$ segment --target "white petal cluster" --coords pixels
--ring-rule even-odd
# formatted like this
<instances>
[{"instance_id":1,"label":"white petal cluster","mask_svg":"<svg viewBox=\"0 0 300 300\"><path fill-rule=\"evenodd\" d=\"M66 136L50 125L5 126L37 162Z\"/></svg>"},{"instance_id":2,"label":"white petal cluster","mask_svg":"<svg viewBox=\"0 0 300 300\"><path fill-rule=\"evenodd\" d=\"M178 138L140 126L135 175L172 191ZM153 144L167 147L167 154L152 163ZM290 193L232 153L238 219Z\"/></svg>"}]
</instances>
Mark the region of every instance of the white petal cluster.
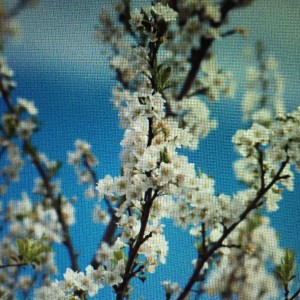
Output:
<instances>
[{"instance_id":1,"label":"white petal cluster","mask_svg":"<svg viewBox=\"0 0 300 300\"><path fill-rule=\"evenodd\" d=\"M154 12L154 13L167 22L175 21L177 17L178 13L176 12L171 8L167 5L165 5L159 2L160 3L155 4L152 8Z\"/></svg>"},{"instance_id":2,"label":"white petal cluster","mask_svg":"<svg viewBox=\"0 0 300 300\"><path fill-rule=\"evenodd\" d=\"M136 48L129 47L125 47L122 52L122 53L113 57L110 62L110 66L114 69L116 69L119 73L123 82L128 85L132 84L140 85L149 83L149 80L144 76L145 72L147 75L149 71L148 56L145 48L141 47L134 47ZM139 16L137 14L133 22L140 22L135 19ZM132 26L139 26L136 24Z\"/></svg>"},{"instance_id":3,"label":"white petal cluster","mask_svg":"<svg viewBox=\"0 0 300 300\"><path fill-rule=\"evenodd\" d=\"M174 111L182 116L182 120L184 124L184 128L188 131L190 139L189 143L189 147L194 150L197 149L198 145L199 138L205 138L209 133L211 131L217 127L217 123L216 120L210 120L210 112L206 104L202 101L196 97L189 97L191 98L186 98L179 102L172 103L172 107Z\"/></svg>"},{"instance_id":4,"label":"white petal cluster","mask_svg":"<svg viewBox=\"0 0 300 300\"><path fill-rule=\"evenodd\" d=\"M220 21L221 14L220 11L220 6L215 3L215 1L209 0L200 1L194 0L185 0L180 2L180 6L181 6L186 10L189 12L200 11L203 15L203 17L207 18L216 22Z\"/></svg>"},{"instance_id":5,"label":"white petal cluster","mask_svg":"<svg viewBox=\"0 0 300 300\"><path fill-rule=\"evenodd\" d=\"M282 193L284 188L292 192L293 188L294 175L290 168L293 164L299 172L300 158L300 142L299 138L300 134L300 108L298 107L295 111L285 116L278 117L277 120L267 127L256 123L248 130L238 130L232 140L235 145L238 152L243 158L235 162L234 166L237 177L246 184L257 190L260 188L262 172L259 160L259 151L263 151L263 160L264 178L266 185L270 183L279 169L282 163L288 159L288 163L281 175L285 177L277 181L265 195L266 201L266 206L269 211L273 211L278 209L278 203L282 198Z\"/></svg>"},{"instance_id":6,"label":"white petal cluster","mask_svg":"<svg viewBox=\"0 0 300 300\"><path fill-rule=\"evenodd\" d=\"M91 145L85 141L81 140L76 140L74 144L75 144L75 151L68 151L68 163L74 166L75 172L77 175L79 185L87 185L86 192L85 190L85 195L87 199L91 199L95 197L94 188L94 179L92 174L91 169L98 165L98 161L91 149Z\"/></svg>"},{"instance_id":7,"label":"white petal cluster","mask_svg":"<svg viewBox=\"0 0 300 300\"><path fill-rule=\"evenodd\" d=\"M166 240L164 235L159 232L162 231L162 227L159 231L159 229L155 229L151 232L153 232L153 236L146 241L140 248L139 250L139 254L145 256L147 261L146 270L150 273L154 273L155 271L155 267L160 264L165 264L168 251L168 243Z\"/></svg>"},{"instance_id":8,"label":"white petal cluster","mask_svg":"<svg viewBox=\"0 0 300 300\"><path fill-rule=\"evenodd\" d=\"M0 56L0 85L2 90L8 91L12 89L16 86L16 83L10 79L12 78L14 74L12 70L8 67L6 58L2 56ZM0 40L1 38L1 28L0 30ZM1 24L2 26L2 23Z\"/></svg>"},{"instance_id":9,"label":"white petal cluster","mask_svg":"<svg viewBox=\"0 0 300 300\"><path fill-rule=\"evenodd\" d=\"M278 243L278 237L274 229L270 227L268 218L264 217L259 217L260 221L255 225L251 219L239 225L238 230L234 231L226 240L226 245L240 245L240 249L234 248L221 248L222 255L219 261L215 265L207 281L205 289L209 295L224 293L231 296L238 295L239 299L249 300L254 299L277 299L279 295L277 283L272 275L266 268L266 264L269 260L276 265L280 263L280 258L283 252Z\"/></svg>"},{"instance_id":10,"label":"white petal cluster","mask_svg":"<svg viewBox=\"0 0 300 300\"><path fill-rule=\"evenodd\" d=\"M284 87L284 80L278 69L278 63L274 56L269 56L260 60L261 67L259 68L253 66L247 67L246 78L246 90L243 97L242 104L244 121L248 121L250 120L262 124L270 124L271 120L275 116L279 116L285 114L285 110L283 101ZM262 80L264 83L264 88L262 88Z\"/></svg>"},{"instance_id":11,"label":"white petal cluster","mask_svg":"<svg viewBox=\"0 0 300 300\"><path fill-rule=\"evenodd\" d=\"M37 128L36 123L29 119L28 119L23 121L23 120L18 123L17 128L17 132L20 138L23 139L29 139L33 133L36 128Z\"/></svg>"},{"instance_id":12,"label":"white petal cluster","mask_svg":"<svg viewBox=\"0 0 300 300\"><path fill-rule=\"evenodd\" d=\"M113 269L107 270L101 266L96 270L90 265L88 265L85 270L85 273L81 272L76 272L69 268L68 267L64 275L64 280L60 281L53 282L50 286L44 286L40 288L35 290L34 299L53 299L57 300L66 299L71 299L71 296L74 297L76 292L85 292L91 297L95 296L99 291L106 284L112 286L121 282L122 282L122 278L120 276L120 271L119 266Z\"/></svg>"},{"instance_id":13,"label":"white petal cluster","mask_svg":"<svg viewBox=\"0 0 300 300\"><path fill-rule=\"evenodd\" d=\"M19 174L24 164L19 147L18 145L17 145L12 141L10 139L0 138L0 146L6 149L7 155L7 160L6 158L7 163L2 162L1 174L5 182L1 182L0 187L0 195L5 193L10 182L15 182L19 180Z\"/></svg>"},{"instance_id":14,"label":"white petal cluster","mask_svg":"<svg viewBox=\"0 0 300 300\"><path fill-rule=\"evenodd\" d=\"M162 283L161 281L161 284L165 290L166 294L166 295L170 296L174 294L176 294L181 291L181 289L178 283L176 282L167 281L163 281Z\"/></svg>"},{"instance_id":15,"label":"white petal cluster","mask_svg":"<svg viewBox=\"0 0 300 300\"><path fill-rule=\"evenodd\" d=\"M38 113L38 111L34 103L35 102L29 101L26 99L22 98L18 98L17 101L18 105L24 109L31 115L36 116Z\"/></svg>"},{"instance_id":16,"label":"white petal cluster","mask_svg":"<svg viewBox=\"0 0 300 300\"><path fill-rule=\"evenodd\" d=\"M141 119L149 118L154 117L158 119L162 119L165 115L164 111L164 107L165 101L161 95L150 90L145 88L131 94L129 91L116 88L113 93L114 95L114 103L115 107L119 110L119 114L121 121L122 126L126 128L134 125L132 122L136 120L141 121ZM135 126L137 126L139 122L135 122Z\"/></svg>"}]
</instances>

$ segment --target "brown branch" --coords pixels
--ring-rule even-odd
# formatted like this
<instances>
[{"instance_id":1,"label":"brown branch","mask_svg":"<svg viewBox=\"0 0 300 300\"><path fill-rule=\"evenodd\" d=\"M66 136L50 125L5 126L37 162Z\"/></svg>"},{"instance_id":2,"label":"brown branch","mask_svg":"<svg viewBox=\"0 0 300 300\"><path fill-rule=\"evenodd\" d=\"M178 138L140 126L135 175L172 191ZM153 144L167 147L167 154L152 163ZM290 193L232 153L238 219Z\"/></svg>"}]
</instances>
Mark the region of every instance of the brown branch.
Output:
<instances>
[{"instance_id":1,"label":"brown branch","mask_svg":"<svg viewBox=\"0 0 300 300\"><path fill-rule=\"evenodd\" d=\"M108 211L111 217L104 234L99 244L97 249L100 249L102 244L106 243L111 246L115 241L115 237L114 237L116 230L117 232L118 224L120 218L115 215L114 209L112 205L107 197L105 197L104 200L108 208ZM96 185L98 181L98 178L96 173L90 164L89 164L87 156L83 153L83 163L86 168L91 175L93 180L94 185ZM98 269L100 265L100 264L97 259L97 253L95 253L90 263L94 269Z\"/></svg>"},{"instance_id":2,"label":"brown branch","mask_svg":"<svg viewBox=\"0 0 300 300\"><path fill-rule=\"evenodd\" d=\"M123 281L119 286L115 288L117 296L116 299L118 300L122 300L124 297L125 292L128 286L129 282L131 278L132 269L138 253L140 246L143 244L144 240L144 236L146 229L150 212L153 202L155 198L152 194L152 188L151 188L146 191L145 196L145 203L143 207L143 210L141 220L141 227L137 238L132 249L131 250L129 254L129 257L126 265L125 272L123 276ZM155 196L156 192L154 192Z\"/></svg>"},{"instance_id":3,"label":"brown branch","mask_svg":"<svg viewBox=\"0 0 300 300\"><path fill-rule=\"evenodd\" d=\"M200 95L206 95L206 93L207 93L209 89L207 88L202 88L198 89L189 94L188 93L188 97L190 97Z\"/></svg>"},{"instance_id":4,"label":"brown branch","mask_svg":"<svg viewBox=\"0 0 300 300\"><path fill-rule=\"evenodd\" d=\"M214 42L214 38L210 38L202 36L200 39L200 44L199 48L195 48L191 50L191 55L190 59L191 67L186 78L181 90L178 96L176 97L178 101L182 100L188 93L192 86L200 69L201 64L207 55L209 50ZM225 22L229 11L236 7L236 4L230 1L223 1L221 8L221 18L219 22L215 22L211 21L210 24L212 27L217 28L221 27Z\"/></svg>"},{"instance_id":5,"label":"brown branch","mask_svg":"<svg viewBox=\"0 0 300 300\"><path fill-rule=\"evenodd\" d=\"M241 245L239 244L231 244L225 245L227 244L222 244L221 247L224 248L235 248L240 249L241 247Z\"/></svg>"},{"instance_id":6,"label":"brown branch","mask_svg":"<svg viewBox=\"0 0 300 300\"><path fill-rule=\"evenodd\" d=\"M260 200L271 188L279 179L281 174L289 161L288 155L285 161L284 161L274 177L271 181L266 187L262 188L258 191L257 195L250 204L239 217L239 220L234 223L229 227L224 232L222 236L207 252L205 256L198 258L194 271L184 289L177 299L178 300L182 300L186 299L186 298L194 284L197 282L199 274L203 267L205 263L218 249L222 247L224 241L229 235L241 222L245 220L252 210L256 209L258 204Z\"/></svg>"},{"instance_id":7,"label":"brown branch","mask_svg":"<svg viewBox=\"0 0 300 300\"><path fill-rule=\"evenodd\" d=\"M115 215L112 209L112 216L110 221L107 227L99 247L101 246L101 243L105 242L111 245L114 243L114 234L118 227L118 223L120 218L115 216ZM159 41L155 43L149 42L150 53L149 57L151 58L149 62L152 69L155 64L157 53L162 42ZM154 134L152 131L153 123L153 119L149 117L148 120L149 125L148 130L148 134L147 147L150 147ZM119 291L118 293L122 295L120 299L122 299L126 288L129 282L130 278L126 284L114 288ZM153 201L156 196L156 191L154 192L155 197L150 195L149 203L151 203L150 207L146 209L148 215L143 218L148 220L148 218L150 213L150 209ZM157 91L156 73L155 71L151 80L152 86L154 91ZM139 242L139 246L135 249L135 246L131 252L134 251L138 252L140 245L144 242L143 239L144 232L139 231L141 234ZM92 260L91 264L96 270L100 265L96 258L96 253ZM130 266L127 271L130 273L131 269L136 257L136 253L126 265ZM149 189L145 194L145 195L149 192L153 189ZM118 77L120 75L117 70ZM151 173L146 175L149 176L152 174ZM124 88L128 88L126 85ZM146 227L146 224L142 225ZM123 199L125 202L126 198ZM147 203L144 204L147 206ZM138 245L137 243L134 245Z\"/></svg>"},{"instance_id":8,"label":"brown branch","mask_svg":"<svg viewBox=\"0 0 300 300\"><path fill-rule=\"evenodd\" d=\"M120 218L113 214L108 225L107 226L104 234L100 243L99 242L98 250L104 242L111 246L114 244L115 240L114 235L117 230L118 226L118 221L119 223ZM100 264L97 259L97 255L95 254L90 264L92 265L94 269L98 269L100 265Z\"/></svg>"},{"instance_id":9,"label":"brown branch","mask_svg":"<svg viewBox=\"0 0 300 300\"><path fill-rule=\"evenodd\" d=\"M289 297L289 300L293 300L297 298L300 294L300 287L291 297L290 299Z\"/></svg>"},{"instance_id":10,"label":"brown branch","mask_svg":"<svg viewBox=\"0 0 300 300\"><path fill-rule=\"evenodd\" d=\"M263 152L260 148L260 144L256 144L255 147L258 153L258 161L260 169L261 188L262 190L265 186L265 171L263 163Z\"/></svg>"},{"instance_id":11,"label":"brown branch","mask_svg":"<svg viewBox=\"0 0 300 300\"><path fill-rule=\"evenodd\" d=\"M205 256L203 255L205 255L207 251L206 240L206 230L205 223L202 223L201 226L202 242L202 246L201 250L202 248L201 255Z\"/></svg>"},{"instance_id":12,"label":"brown branch","mask_svg":"<svg viewBox=\"0 0 300 300\"><path fill-rule=\"evenodd\" d=\"M122 300L124 297L129 284L135 263L136 258L141 245L150 238L152 234L144 236L146 229L152 205L154 201L157 196L158 192L157 190L153 191L151 187L144 193L144 204L142 209L141 224L138 236L133 246L134 247L130 247L128 260L125 268L125 272L123 276L123 282L114 288L117 295L116 300ZM152 141L154 136L153 129L153 118L148 117L148 121L149 125L148 130L148 134L147 147L151 146ZM150 42L151 55L149 55L151 58L150 64L154 64L159 47L160 44L154 45ZM156 78L152 78L153 89L156 90ZM149 178L151 175L151 171L146 173Z\"/></svg>"},{"instance_id":13,"label":"brown branch","mask_svg":"<svg viewBox=\"0 0 300 300\"><path fill-rule=\"evenodd\" d=\"M29 265L29 263L15 263L17 264L12 264L0 265L0 269L2 269L12 267L20 267Z\"/></svg>"},{"instance_id":14,"label":"brown branch","mask_svg":"<svg viewBox=\"0 0 300 300\"><path fill-rule=\"evenodd\" d=\"M141 245L152 236L152 232L144 237L152 205L154 201L158 194L158 190L153 190L153 188L149 188L144 195L144 203L142 208L141 225L137 238L132 246L130 246L128 259L126 265L122 283L115 287L115 291L117 295L116 300L122 300L124 297L128 288L135 263ZM149 44L149 62L151 69L155 71L152 73L151 82L153 90L153 95L157 90L157 72L156 68L157 60L157 55L161 42L158 35L158 41L154 43L150 41ZM154 137L153 128L153 117L148 117L148 132L147 147L150 147ZM145 173L149 178L151 175L151 171Z\"/></svg>"},{"instance_id":15,"label":"brown branch","mask_svg":"<svg viewBox=\"0 0 300 300\"><path fill-rule=\"evenodd\" d=\"M233 29L229 30L225 32L220 35L221 37L225 37L233 35L237 33L237 30L236 29Z\"/></svg>"},{"instance_id":16,"label":"brown branch","mask_svg":"<svg viewBox=\"0 0 300 300\"><path fill-rule=\"evenodd\" d=\"M178 96L177 95L177 100L182 100L188 93L191 88L200 68L202 62L206 56L214 40L213 38L201 37L200 42L201 45L200 48L191 50L191 56L190 58L191 68L188 74L181 90Z\"/></svg>"},{"instance_id":17,"label":"brown branch","mask_svg":"<svg viewBox=\"0 0 300 300\"><path fill-rule=\"evenodd\" d=\"M284 286L285 296L285 300L289 300L289 296L288 298L290 292L289 289L289 288L288 284L285 284Z\"/></svg>"},{"instance_id":18,"label":"brown branch","mask_svg":"<svg viewBox=\"0 0 300 300\"><path fill-rule=\"evenodd\" d=\"M143 270L145 267L146 266L142 265L140 266L129 275L129 278L133 278L134 276L142 271L143 271Z\"/></svg>"}]
</instances>

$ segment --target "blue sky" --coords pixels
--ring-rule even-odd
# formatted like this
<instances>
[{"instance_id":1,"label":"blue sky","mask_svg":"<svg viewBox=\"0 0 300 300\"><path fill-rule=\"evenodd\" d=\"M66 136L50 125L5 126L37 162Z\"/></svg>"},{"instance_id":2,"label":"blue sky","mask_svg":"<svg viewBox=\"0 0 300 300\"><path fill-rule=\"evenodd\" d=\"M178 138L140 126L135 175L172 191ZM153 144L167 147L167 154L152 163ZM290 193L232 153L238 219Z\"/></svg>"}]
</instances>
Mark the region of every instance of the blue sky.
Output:
<instances>
[{"instance_id":1,"label":"blue sky","mask_svg":"<svg viewBox=\"0 0 300 300\"><path fill-rule=\"evenodd\" d=\"M93 0L87 1L76 0L68 1L55 0L51 1L42 0L36 9L23 11L17 18L22 31L19 39L9 41L6 45L5 52L9 63L15 72L18 87L13 96L25 97L34 101L39 109L39 117L43 123L41 132L38 133L35 140L41 152L45 152L51 159L58 159L65 162L67 151L73 149L73 143L78 138L89 141L100 161L97 171L100 178L107 174L118 175L120 168L119 151L122 132L119 128L117 114L110 103L111 89L115 84L114 75L108 68L109 63L107 57L102 52L104 46L94 39L95 28L98 24L98 15L100 10L109 6L110 1ZM258 38L265 42L267 50L278 58L281 72L286 82L285 96L289 110L300 105L300 33L299 29L300 11L300 2L291 0L275 0L269 1L259 0L252 7L233 12L230 16L230 22L234 27L245 25L250 29L249 38L232 37L216 42L216 51L220 64L226 69L232 70L239 86L244 82L245 66L252 63L242 55L243 49L253 47ZM231 193L241 188L235 179L232 169L232 161L237 158L230 140L234 132L241 127L240 92L234 100L225 100L210 106L213 114L218 120L219 128L205 140L201 141L199 151L190 154L190 158L204 171L215 176L217 192ZM168 225L166 233L170 243L170 258L165 266L158 268L157 274L149 277L149 282L139 286L146 299L154 299L163 290L157 287L156 282L167 278L185 283L184 274L190 274L191 270L190 260L196 255L189 237L171 229ZM71 167L64 165L61 173L62 185L66 196L78 195L77 212L78 224L72 229L75 239L76 248L81 251L80 262L83 269L89 261L101 235L101 228L92 225L88 221L93 204L86 201L83 197L83 190L76 185L76 179ZM295 248L300 252L300 226L297 222L300 210L300 199L299 176L297 176L296 187L293 194L285 193L286 197L280 204L280 210L272 215L272 222L282 235L282 245ZM8 194L15 199L20 198L16 191L31 190L34 174L30 171L23 171L23 180ZM59 262L63 271L67 260L64 252L59 252ZM105 293L105 299L112 299Z\"/></svg>"}]
</instances>

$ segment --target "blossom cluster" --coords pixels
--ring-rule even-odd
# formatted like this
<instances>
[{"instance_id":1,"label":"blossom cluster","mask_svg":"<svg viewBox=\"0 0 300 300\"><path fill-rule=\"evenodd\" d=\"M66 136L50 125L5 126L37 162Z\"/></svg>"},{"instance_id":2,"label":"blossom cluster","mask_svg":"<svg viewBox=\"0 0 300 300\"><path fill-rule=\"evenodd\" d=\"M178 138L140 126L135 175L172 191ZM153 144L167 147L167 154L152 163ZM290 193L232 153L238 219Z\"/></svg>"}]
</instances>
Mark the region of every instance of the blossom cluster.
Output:
<instances>
[{"instance_id":1,"label":"blossom cluster","mask_svg":"<svg viewBox=\"0 0 300 300\"><path fill-rule=\"evenodd\" d=\"M284 251L279 246L278 238L274 229L270 226L268 217L263 217L259 215L253 215L252 217L240 225L238 229L227 239L227 245L233 245L237 248L225 248L221 249L222 253L220 260L212 265L212 272L206 285L205 289L208 295L221 294L225 294L229 296L238 295L240 299L277 299L279 295L277 287L277 283L274 277L265 267L266 263L271 262L276 265L280 264L280 261Z\"/></svg>"},{"instance_id":2,"label":"blossom cluster","mask_svg":"<svg viewBox=\"0 0 300 300\"><path fill-rule=\"evenodd\" d=\"M81 185L88 185L85 194L86 198L91 199L95 197L94 188L94 183L95 179L91 171L94 167L98 165L98 160L91 151L91 145L87 142L80 140L75 141L75 146L76 150L68 152L68 163L74 166L78 179L78 183Z\"/></svg>"},{"instance_id":3,"label":"blossom cluster","mask_svg":"<svg viewBox=\"0 0 300 300\"><path fill-rule=\"evenodd\" d=\"M64 280L52 282L49 286L43 286L35 290L34 295L34 299L51 299L55 300L74 299L80 299L79 296L73 296L77 293L86 293L91 297L95 296L104 285L114 285L120 283L122 279L119 274L120 270L118 268L114 268L114 270L109 270L101 266L96 270L89 264L85 269L85 274L82 272L76 272L69 268L68 267L64 275Z\"/></svg>"},{"instance_id":4,"label":"blossom cluster","mask_svg":"<svg viewBox=\"0 0 300 300\"><path fill-rule=\"evenodd\" d=\"M257 47L259 67L253 66L253 65L247 68L246 77L246 90L242 100L244 119L246 121L250 120L260 124L270 124L274 115L277 116L285 113L283 98L284 88L284 80L279 71L279 66L274 56L269 56L265 58L263 55L262 47L259 43Z\"/></svg>"},{"instance_id":5,"label":"blossom cluster","mask_svg":"<svg viewBox=\"0 0 300 300\"><path fill-rule=\"evenodd\" d=\"M9 96L16 85L12 80L13 73L6 64L6 60L1 58L0 63L0 90L3 101L8 106L8 111L3 113L1 121L1 135L0 139L1 153L8 163L1 169L2 180L0 188L1 194L5 193L11 182L19 180L20 171L24 164L28 163L36 167L39 176L35 178L32 193L36 195L36 199L32 200L27 193L23 192L20 200L12 200L5 204L1 213L1 218L5 219L6 225L1 237L1 263L9 268L1 268L1 291L12 296L18 289L27 294L35 286L38 279L38 274L43 274L43 284L50 283L50 276L57 273L57 269L54 254L48 250L39 254L34 270L22 275L16 266L34 263L27 260L19 253L20 249L16 248L16 241L45 241L45 249L49 249L53 243L60 244L65 242L65 236L69 226L75 223L74 207L61 193L59 180L53 181L61 165L59 161L51 160L44 154L38 152L31 142L31 137L38 129L39 123L37 119L38 111L33 101L17 97L15 105Z\"/></svg>"},{"instance_id":6,"label":"blossom cluster","mask_svg":"<svg viewBox=\"0 0 300 300\"><path fill-rule=\"evenodd\" d=\"M299 130L300 120L299 115L299 106L295 111L285 116L280 116L268 127L255 123L249 130L239 130L233 138L233 142L235 143L237 150L243 158L235 162L235 168L238 178L253 188L257 190L261 187L261 182L258 180L263 176L265 183L269 184L275 175L280 165L286 161L288 163L285 167L282 177L277 183L273 185L266 195L266 206L269 211L273 211L278 209L278 203L282 198L283 187L292 192L294 185L294 176L290 166L294 164L299 172L300 147L299 138L300 131Z\"/></svg>"}]
</instances>

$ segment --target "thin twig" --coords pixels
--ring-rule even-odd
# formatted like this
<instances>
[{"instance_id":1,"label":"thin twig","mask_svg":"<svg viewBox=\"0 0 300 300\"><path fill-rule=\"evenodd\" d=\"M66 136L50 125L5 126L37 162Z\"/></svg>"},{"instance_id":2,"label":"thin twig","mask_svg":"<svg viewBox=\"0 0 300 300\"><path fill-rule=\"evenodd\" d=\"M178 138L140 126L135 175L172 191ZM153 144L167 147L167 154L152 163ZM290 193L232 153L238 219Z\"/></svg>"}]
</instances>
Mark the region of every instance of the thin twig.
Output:
<instances>
[{"instance_id":1,"label":"thin twig","mask_svg":"<svg viewBox=\"0 0 300 300\"><path fill-rule=\"evenodd\" d=\"M2 269L12 267L20 267L29 265L29 263L15 263L17 264L12 264L0 265L0 269Z\"/></svg>"},{"instance_id":2,"label":"thin twig","mask_svg":"<svg viewBox=\"0 0 300 300\"><path fill-rule=\"evenodd\" d=\"M285 300L289 300L289 296L288 298L289 294L289 288L288 284L285 284L284 286L285 296Z\"/></svg>"},{"instance_id":3,"label":"thin twig","mask_svg":"<svg viewBox=\"0 0 300 300\"><path fill-rule=\"evenodd\" d=\"M300 288L291 296L293 297L289 298L289 300L293 300L297 298L300 294Z\"/></svg>"}]
</instances>

